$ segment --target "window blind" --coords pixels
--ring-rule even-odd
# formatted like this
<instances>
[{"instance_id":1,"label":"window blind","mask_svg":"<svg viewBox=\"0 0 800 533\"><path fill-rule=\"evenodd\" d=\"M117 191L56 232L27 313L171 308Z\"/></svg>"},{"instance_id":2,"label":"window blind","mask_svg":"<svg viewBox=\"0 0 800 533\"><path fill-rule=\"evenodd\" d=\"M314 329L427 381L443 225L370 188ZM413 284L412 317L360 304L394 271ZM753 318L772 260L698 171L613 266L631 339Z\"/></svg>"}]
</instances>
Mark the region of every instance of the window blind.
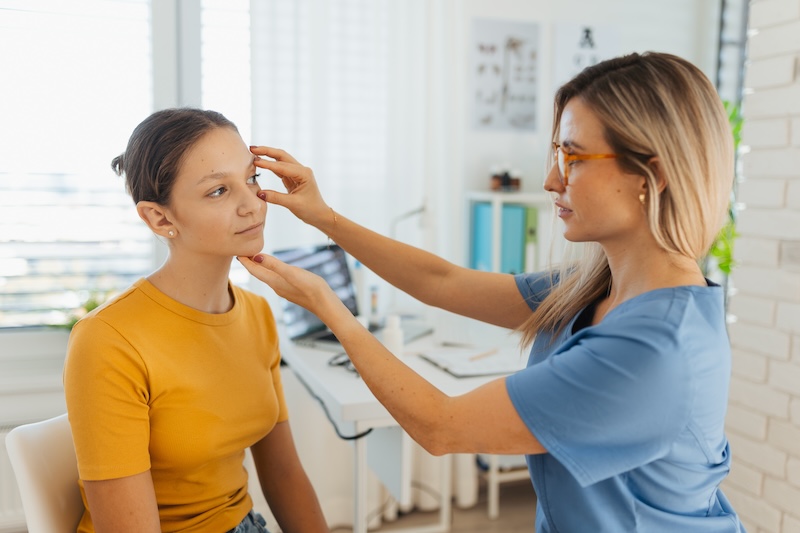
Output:
<instances>
[{"instance_id":1,"label":"window blind","mask_svg":"<svg viewBox=\"0 0 800 533\"><path fill-rule=\"evenodd\" d=\"M0 105L3 127L0 131L0 261L0 328L63 324L71 312L94 293L102 295L122 289L152 269L153 251L151 232L140 222L122 181L110 168L110 160L124 150L131 131L152 109L150 13L148 0L0 0L0 72L4 72Z\"/></svg>"},{"instance_id":2,"label":"window blind","mask_svg":"<svg viewBox=\"0 0 800 533\"><path fill-rule=\"evenodd\" d=\"M378 231L386 231L391 213L387 212L387 186L388 92L387 73L390 67L387 42L389 22L387 0L265 0L252 3L252 34L253 133L255 143L282 148L313 169L326 200L335 208ZM282 209L270 207L266 228L267 248L273 250L297 245L324 242L325 237L315 230L298 223ZM283 189L278 181L262 172L262 186Z\"/></svg>"},{"instance_id":3,"label":"window blind","mask_svg":"<svg viewBox=\"0 0 800 533\"><path fill-rule=\"evenodd\" d=\"M235 123L245 143L251 144L251 115L250 0L201 0L201 107L217 111ZM240 285L246 285L251 275L235 260L231 267L230 278L233 283Z\"/></svg>"},{"instance_id":4,"label":"window blind","mask_svg":"<svg viewBox=\"0 0 800 533\"><path fill-rule=\"evenodd\" d=\"M202 107L220 112L235 123L245 142L249 142L251 135L251 115L250 0L203 0L201 6L201 89Z\"/></svg>"}]
</instances>

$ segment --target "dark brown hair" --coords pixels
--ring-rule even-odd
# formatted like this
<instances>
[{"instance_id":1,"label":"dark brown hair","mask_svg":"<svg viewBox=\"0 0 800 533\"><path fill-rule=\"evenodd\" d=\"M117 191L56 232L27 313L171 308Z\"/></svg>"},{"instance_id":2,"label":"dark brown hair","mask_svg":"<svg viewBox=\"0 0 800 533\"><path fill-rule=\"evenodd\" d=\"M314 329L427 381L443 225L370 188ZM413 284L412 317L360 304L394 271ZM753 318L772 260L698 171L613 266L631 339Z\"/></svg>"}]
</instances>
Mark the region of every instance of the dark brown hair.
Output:
<instances>
[{"instance_id":1,"label":"dark brown hair","mask_svg":"<svg viewBox=\"0 0 800 533\"><path fill-rule=\"evenodd\" d=\"M214 111L191 108L174 108L154 112L137 126L130 137L125 152L114 158L110 164L117 175L125 175L127 190L135 203L142 201L152 201L164 206L169 204L171 191L185 154L203 135L214 128L225 127L238 131L235 125L221 114Z\"/></svg>"}]
</instances>

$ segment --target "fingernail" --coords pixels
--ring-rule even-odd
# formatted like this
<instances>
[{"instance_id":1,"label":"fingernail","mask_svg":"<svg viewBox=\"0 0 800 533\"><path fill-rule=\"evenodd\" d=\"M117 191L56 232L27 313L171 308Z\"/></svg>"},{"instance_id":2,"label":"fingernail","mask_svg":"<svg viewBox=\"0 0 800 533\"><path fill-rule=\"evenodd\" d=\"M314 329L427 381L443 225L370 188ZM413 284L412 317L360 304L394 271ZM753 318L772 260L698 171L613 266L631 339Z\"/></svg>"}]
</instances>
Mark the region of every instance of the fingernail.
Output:
<instances>
[{"instance_id":1,"label":"fingernail","mask_svg":"<svg viewBox=\"0 0 800 533\"><path fill-rule=\"evenodd\" d=\"M249 147L252 151L252 149L256 149L258 147L254 145L250 145Z\"/></svg>"},{"instance_id":2,"label":"fingernail","mask_svg":"<svg viewBox=\"0 0 800 533\"><path fill-rule=\"evenodd\" d=\"M266 201L267 197L266 193L264 192L261 192L257 193L257 195L261 200Z\"/></svg>"},{"instance_id":3,"label":"fingernail","mask_svg":"<svg viewBox=\"0 0 800 533\"><path fill-rule=\"evenodd\" d=\"M257 263L262 263L263 261L263 257L259 255L257 255L253 257L253 261Z\"/></svg>"}]
</instances>

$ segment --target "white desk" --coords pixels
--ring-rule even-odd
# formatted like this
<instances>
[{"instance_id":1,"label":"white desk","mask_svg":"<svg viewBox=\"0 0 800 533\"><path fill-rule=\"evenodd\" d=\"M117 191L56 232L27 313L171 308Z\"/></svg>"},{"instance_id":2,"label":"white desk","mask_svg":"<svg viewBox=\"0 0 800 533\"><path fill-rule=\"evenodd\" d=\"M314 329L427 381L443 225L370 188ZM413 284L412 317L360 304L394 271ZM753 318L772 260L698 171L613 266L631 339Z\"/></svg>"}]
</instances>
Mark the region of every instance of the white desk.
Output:
<instances>
[{"instance_id":1,"label":"white desk","mask_svg":"<svg viewBox=\"0 0 800 533\"><path fill-rule=\"evenodd\" d=\"M341 367L330 366L328 362L335 352L315 350L288 343L281 346L283 358L295 374L324 405L334 423L342 433L357 434L373 428L397 427L397 423L383 406L375 398L361 378ZM498 376L463 378L456 378L415 355L416 351L432 345L433 337L429 335L405 346L406 354L402 359L407 365L446 394L453 396L462 394L492 380ZM367 533L367 439L360 438L354 441L355 491L354 533ZM441 503L438 523L429 527L415 528L414 532L444 532L450 530L451 510L451 458L445 455L441 471Z\"/></svg>"}]
</instances>

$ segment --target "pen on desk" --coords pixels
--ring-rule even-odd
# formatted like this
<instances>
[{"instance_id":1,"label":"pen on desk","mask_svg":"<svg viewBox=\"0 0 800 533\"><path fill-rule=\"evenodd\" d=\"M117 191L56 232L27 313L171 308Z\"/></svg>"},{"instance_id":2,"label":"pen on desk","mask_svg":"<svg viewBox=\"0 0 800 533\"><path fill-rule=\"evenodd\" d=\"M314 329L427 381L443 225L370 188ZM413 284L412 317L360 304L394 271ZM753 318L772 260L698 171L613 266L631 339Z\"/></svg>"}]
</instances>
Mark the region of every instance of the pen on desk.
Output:
<instances>
[{"instance_id":1,"label":"pen on desk","mask_svg":"<svg viewBox=\"0 0 800 533\"><path fill-rule=\"evenodd\" d=\"M443 347L465 348L471 348L473 344L467 343L454 342L446 341L445 341L441 343L442 348Z\"/></svg>"},{"instance_id":2,"label":"pen on desk","mask_svg":"<svg viewBox=\"0 0 800 533\"><path fill-rule=\"evenodd\" d=\"M498 349L494 348L477 354L470 357L468 361L475 361L492 355L496 353L497 353Z\"/></svg>"}]
</instances>

